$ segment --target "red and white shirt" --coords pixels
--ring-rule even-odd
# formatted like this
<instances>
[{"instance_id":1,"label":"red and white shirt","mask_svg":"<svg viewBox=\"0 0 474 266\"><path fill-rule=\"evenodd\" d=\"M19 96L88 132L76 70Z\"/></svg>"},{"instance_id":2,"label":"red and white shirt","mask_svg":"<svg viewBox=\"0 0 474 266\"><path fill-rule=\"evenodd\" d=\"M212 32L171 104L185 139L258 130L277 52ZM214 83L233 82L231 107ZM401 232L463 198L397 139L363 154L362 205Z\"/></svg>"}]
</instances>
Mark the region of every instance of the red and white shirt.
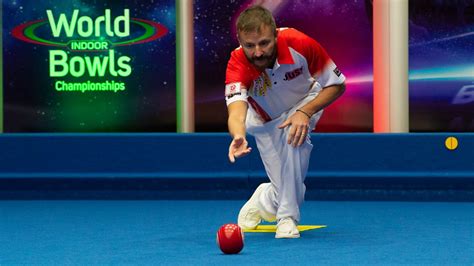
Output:
<instances>
[{"instance_id":1,"label":"red and white shirt","mask_svg":"<svg viewBox=\"0 0 474 266\"><path fill-rule=\"evenodd\" d=\"M320 44L308 36L292 28L279 28L277 38L277 59L272 69L268 68L264 71L258 71L247 59L241 46L234 50L228 63L226 73L226 88L225 93L227 105L236 101L247 101L264 121L269 121L279 116L293 107L312 92L316 92L322 88L343 83L345 78Z\"/></svg>"}]
</instances>

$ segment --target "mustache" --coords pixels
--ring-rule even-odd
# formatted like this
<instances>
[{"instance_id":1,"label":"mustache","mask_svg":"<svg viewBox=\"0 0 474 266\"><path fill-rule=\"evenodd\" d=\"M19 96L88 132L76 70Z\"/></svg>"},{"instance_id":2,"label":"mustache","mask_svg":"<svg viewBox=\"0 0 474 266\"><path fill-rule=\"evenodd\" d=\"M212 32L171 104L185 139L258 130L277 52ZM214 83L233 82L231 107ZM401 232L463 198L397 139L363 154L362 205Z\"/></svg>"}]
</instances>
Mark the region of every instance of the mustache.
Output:
<instances>
[{"instance_id":1,"label":"mustache","mask_svg":"<svg viewBox=\"0 0 474 266\"><path fill-rule=\"evenodd\" d=\"M262 61L271 59L271 56L269 55L267 56L254 57L253 56L252 61Z\"/></svg>"}]
</instances>

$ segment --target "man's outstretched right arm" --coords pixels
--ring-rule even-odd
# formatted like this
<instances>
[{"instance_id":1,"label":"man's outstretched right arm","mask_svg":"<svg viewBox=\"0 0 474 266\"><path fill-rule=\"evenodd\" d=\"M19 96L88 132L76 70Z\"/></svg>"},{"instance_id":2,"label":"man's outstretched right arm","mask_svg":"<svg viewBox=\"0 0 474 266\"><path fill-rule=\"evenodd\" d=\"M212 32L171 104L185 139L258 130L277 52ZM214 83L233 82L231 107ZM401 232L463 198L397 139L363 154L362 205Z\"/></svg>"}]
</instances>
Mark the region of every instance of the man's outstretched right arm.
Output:
<instances>
[{"instance_id":1,"label":"man's outstretched right arm","mask_svg":"<svg viewBox=\"0 0 474 266\"><path fill-rule=\"evenodd\" d=\"M229 151L228 155L230 162L234 163L236 158L238 158L250 153L251 149L248 145L246 138L246 134L245 121L247 113L247 102L243 101L236 101L228 104L228 114L229 112L228 121L228 126L229 132L233 139L229 147Z\"/></svg>"}]
</instances>

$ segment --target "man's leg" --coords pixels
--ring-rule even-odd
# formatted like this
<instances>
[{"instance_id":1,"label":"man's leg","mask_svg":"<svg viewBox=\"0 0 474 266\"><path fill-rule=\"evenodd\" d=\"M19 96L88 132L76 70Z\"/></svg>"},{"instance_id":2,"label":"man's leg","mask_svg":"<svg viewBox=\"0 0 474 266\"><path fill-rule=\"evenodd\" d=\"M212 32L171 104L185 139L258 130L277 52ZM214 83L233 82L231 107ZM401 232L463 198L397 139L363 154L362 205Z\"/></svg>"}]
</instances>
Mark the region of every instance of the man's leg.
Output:
<instances>
[{"instance_id":1,"label":"man's leg","mask_svg":"<svg viewBox=\"0 0 474 266\"><path fill-rule=\"evenodd\" d=\"M271 183L262 184L255 192L251 198L241 210L239 214L239 225L244 223L245 219L240 217L248 217L253 215L254 220L259 222L253 222L249 219L251 224L256 227L262 218L268 221L274 220L276 217L280 220L288 218L297 222L300 220L300 216L299 207L304 200L305 188L304 181L308 167L310 153L312 148L309 137L300 147L293 147L287 143L287 135L289 131L288 127L284 129L278 129L278 125L285 121L292 110L289 114L283 115L279 118L264 124L259 124L258 127L248 127L253 132L249 132L255 137L260 155ZM314 128L321 115L321 112L312 117L310 124L310 128ZM251 213L248 210L258 209L260 211ZM249 205L253 207L249 209Z\"/></svg>"},{"instance_id":2,"label":"man's leg","mask_svg":"<svg viewBox=\"0 0 474 266\"><path fill-rule=\"evenodd\" d=\"M297 147L287 144L287 140L290 128L280 129L270 124L264 126L269 126L267 133L262 136L256 137L258 148L267 173L271 181L272 186L261 192L260 199L260 204L265 211L274 213L278 222L276 236L278 238L292 238L299 237L299 232L296 226L300 219L300 207L303 202L306 188L304 182L307 173L310 156L313 146L308 135L305 141L301 146ZM310 127L313 128L321 116L321 112L313 117L310 123ZM271 121L279 124L286 120L288 116L284 116L276 121ZM273 127L274 131L270 131Z\"/></svg>"},{"instance_id":3,"label":"man's leg","mask_svg":"<svg viewBox=\"0 0 474 266\"><path fill-rule=\"evenodd\" d=\"M299 147L294 147L286 143L288 129L279 130L275 135L270 135L265 138L256 138L258 148L268 176L272 185L263 190L260 196L260 203L264 210L273 214L279 219L290 217L296 221L300 221L300 216L299 207L304 199L305 189L304 180L307 172L310 155L312 148L309 138Z\"/></svg>"},{"instance_id":4,"label":"man's leg","mask_svg":"<svg viewBox=\"0 0 474 266\"><path fill-rule=\"evenodd\" d=\"M265 211L260 202L261 202L260 198L263 191L267 190L271 185L271 183L264 183L259 185L249 200L245 204L241 209L238 216L238 223L241 228L246 229L255 229L260 223L262 219L271 222L276 220L274 214Z\"/></svg>"}]
</instances>

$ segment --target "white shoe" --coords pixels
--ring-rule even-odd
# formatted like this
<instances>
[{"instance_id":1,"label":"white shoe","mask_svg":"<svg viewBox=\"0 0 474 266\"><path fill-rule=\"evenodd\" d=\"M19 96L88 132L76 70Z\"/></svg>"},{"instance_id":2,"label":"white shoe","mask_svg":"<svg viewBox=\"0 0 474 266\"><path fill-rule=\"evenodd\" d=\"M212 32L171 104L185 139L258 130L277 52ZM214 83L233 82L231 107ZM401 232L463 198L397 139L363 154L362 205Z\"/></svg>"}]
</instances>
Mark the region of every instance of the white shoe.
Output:
<instances>
[{"instance_id":1,"label":"white shoe","mask_svg":"<svg viewBox=\"0 0 474 266\"><path fill-rule=\"evenodd\" d=\"M269 221L275 221L274 215L268 213L263 210L259 203L259 198L262 192L266 186L271 185L270 183L266 183L259 185L251 197L244 205L241 209L238 216L238 225L243 229L249 229L251 230L256 228L260 224L262 219Z\"/></svg>"},{"instance_id":2,"label":"white shoe","mask_svg":"<svg viewBox=\"0 0 474 266\"><path fill-rule=\"evenodd\" d=\"M300 234L296 224L294 220L290 217L285 217L287 218L280 219L277 225L276 233L275 238L299 238Z\"/></svg>"}]
</instances>

